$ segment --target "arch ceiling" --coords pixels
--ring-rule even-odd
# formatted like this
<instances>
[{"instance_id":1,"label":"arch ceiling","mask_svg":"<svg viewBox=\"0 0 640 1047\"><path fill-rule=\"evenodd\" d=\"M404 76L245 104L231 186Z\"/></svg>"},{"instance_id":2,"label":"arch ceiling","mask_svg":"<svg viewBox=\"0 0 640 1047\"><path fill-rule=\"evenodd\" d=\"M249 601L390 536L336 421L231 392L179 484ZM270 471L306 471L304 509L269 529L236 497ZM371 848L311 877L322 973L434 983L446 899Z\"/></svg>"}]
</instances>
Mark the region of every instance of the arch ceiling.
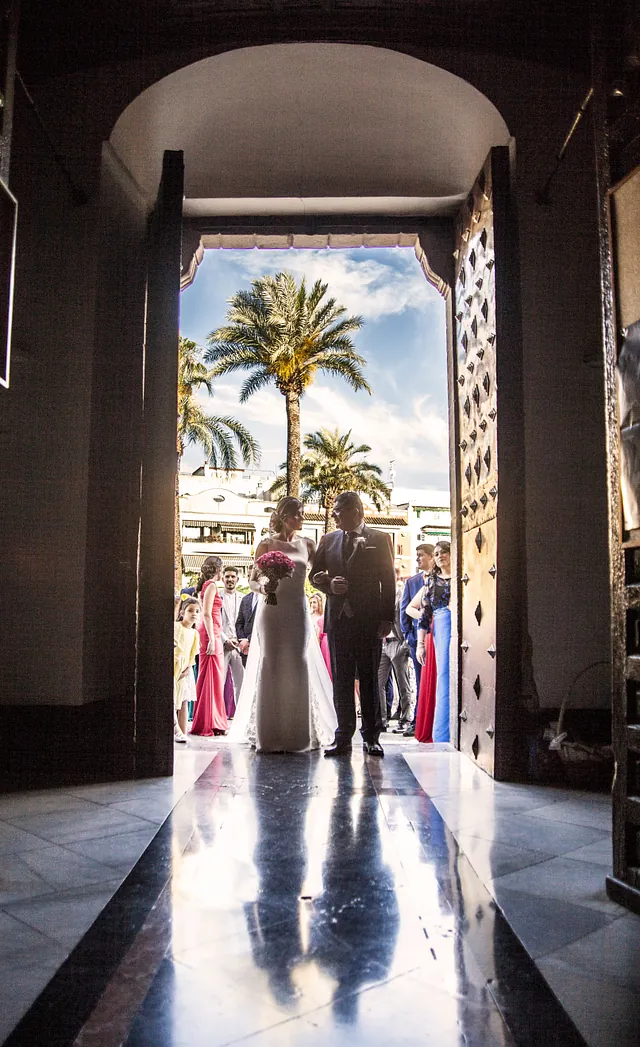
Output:
<instances>
[{"instance_id":1,"label":"arch ceiling","mask_svg":"<svg viewBox=\"0 0 640 1047\"><path fill-rule=\"evenodd\" d=\"M472 85L443 69L398 52L363 45L302 43L269 45L235 50L199 61L164 78L138 96L120 116L111 134L111 144L144 192L154 198L164 149L184 149L186 214L238 214L319 212L446 213L467 193L490 147L508 142L508 128L494 105Z\"/></svg>"}]
</instances>

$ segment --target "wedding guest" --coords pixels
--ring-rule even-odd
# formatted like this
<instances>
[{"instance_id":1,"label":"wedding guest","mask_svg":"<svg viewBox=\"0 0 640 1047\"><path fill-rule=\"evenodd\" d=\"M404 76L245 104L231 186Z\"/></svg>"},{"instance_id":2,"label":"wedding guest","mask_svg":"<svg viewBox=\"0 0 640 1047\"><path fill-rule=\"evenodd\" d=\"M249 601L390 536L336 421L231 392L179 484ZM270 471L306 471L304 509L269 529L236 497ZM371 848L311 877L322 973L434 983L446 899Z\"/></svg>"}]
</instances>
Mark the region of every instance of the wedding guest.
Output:
<instances>
[{"instance_id":1,"label":"wedding guest","mask_svg":"<svg viewBox=\"0 0 640 1047\"><path fill-rule=\"evenodd\" d=\"M418 573L408 579L404 587L400 610L401 629L404 638L409 647L414 669L416 688L416 699L414 707L413 722L403 731L404 737L413 737L415 733L415 727L420 701L420 691L422 667L416 658L417 636L417 623L407 613L407 608L416 595L421 592L426 580L434 565L434 546L427 543L420 543L416 549L416 557Z\"/></svg>"},{"instance_id":2,"label":"wedding guest","mask_svg":"<svg viewBox=\"0 0 640 1047\"><path fill-rule=\"evenodd\" d=\"M439 540L434 549L434 565L421 592L415 596L407 608L408 615L418 621L418 636L416 656L421 666L425 665L427 632L432 629L437 673L437 678L433 732L433 742L448 742L450 738L449 707L449 674L451 627L450 602L451 593L450 542Z\"/></svg>"},{"instance_id":3,"label":"wedding guest","mask_svg":"<svg viewBox=\"0 0 640 1047\"><path fill-rule=\"evenodd\" d=\"M318 592L311 594L309 598L310 611L316 634L326 666L331 677L331 660L327 635L324 629L324 606L322 594Z\"/></svg>"},{"instance_id":4,"label":"wedding guest","mask_svg":"<svg viewBox=\"0 0 640 1047\"><path fill-rule=\"evenodd\" d=\"M398 731L404 732L412 723L413 702L412 685L409 668L411 657L410 649L402 634L400 619L400 608L403 589L396 587L396 595L395 616L390 629L383 641L378 676L378 684L383 730L387 730L389 718L391 714L387 690L393 670L399 691L399 714Z\"/></svg>"},{"instance_id":5,"label":"wedding guest","mask_svg":"<svg viewBox=\"0 0 640 1047\"><path fill-rule=\"evenodd\" d=\"M237 590L239 573L235 567L226 567L223 572L223 584L221 622L221 631L224 653L225 705L228 718L232 718L235 711L235 705L239 696L244 675L244 669L236 633L236 624L243 596ZM227 701L229 673L232 679L232 687Z\"/></svg>"},{"instance_id":6,"label":"wedding guest","mask_svg":"<svg viewBox=\"0 0 640 1047\"><path fill-rule=\"evenodd\" d=\"M260 593L253 591L243 597L240 603L240 607L236 623L236 637L238 641L238 649L242 659L243 667L246 667L246 662L255 619L256 610Z\"/></svg>"},{"instance_id":7,"label":"wedding guest","mask_svg":"<svg viewBox=\"0 0 640 1047\"><path fill-rule=\"evenodd\" d=\"M210 556L203 561L197 589L202 601L202 618L198 628L200 640L199 671L196 686L196 703L190 734L207 737L227 733L228 723L224 703L224 655L221 632L221 620L222 598L218 592L216 582L220 579L223 565L220 557Z\"/></svg>"},{"instance_id":8,"label":"wedding guest","mask_svg":"<svg viewBox=\"0 0 640 1047\"><path fill-rule=\"evenodd\" d=\"M186 735L188 711L188 703L195 700L195 680L193 672L199 645L199 637L196 628L200 613L200 605L197 599L189 598L181 603L178 619L174 624L174 742L186 743L187 739Z\"/></svg>"}]
</instances>

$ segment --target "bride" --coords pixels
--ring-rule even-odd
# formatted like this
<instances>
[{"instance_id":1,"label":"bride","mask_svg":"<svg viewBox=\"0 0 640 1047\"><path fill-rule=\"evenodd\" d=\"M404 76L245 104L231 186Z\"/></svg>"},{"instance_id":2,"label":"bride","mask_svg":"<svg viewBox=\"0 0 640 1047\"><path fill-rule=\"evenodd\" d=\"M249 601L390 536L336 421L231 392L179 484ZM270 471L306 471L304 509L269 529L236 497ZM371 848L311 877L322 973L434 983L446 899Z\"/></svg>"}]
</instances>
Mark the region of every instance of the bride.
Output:
<instances>
[{"instance_id":1,"label":"bride","mask_svg":"<svg viewBox=\"0 0 640 1047\"><path fill-rule=\"evenodd\" d=\"M259 599L244 678L232 727L228 737L231 742L249 742L262 752L301 752L332 744L337 724L332 694L332 685L311 620L305 593L305 583L308 567L315 553L315 545L309 538L295 536L303 525L303 505L297 498L287 496L280 500L270 520L270 537L261 541L255 552L256 560L266 552L278 550L286 554L296 564L293 574L277 583L269 583L254 565L250 579L251 589L264 595L277 589L277 605L267 604L265 599Z\"/></svg>"}]
</instances>

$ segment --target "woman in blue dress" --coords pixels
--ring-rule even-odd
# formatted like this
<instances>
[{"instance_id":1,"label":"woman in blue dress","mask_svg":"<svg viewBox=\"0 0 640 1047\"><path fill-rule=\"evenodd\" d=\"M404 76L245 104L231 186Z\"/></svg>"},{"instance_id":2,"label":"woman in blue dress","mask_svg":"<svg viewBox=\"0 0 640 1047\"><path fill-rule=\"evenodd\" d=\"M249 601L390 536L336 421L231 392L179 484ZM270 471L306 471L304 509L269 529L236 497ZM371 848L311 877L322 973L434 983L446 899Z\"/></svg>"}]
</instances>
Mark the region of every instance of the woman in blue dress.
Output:
<instances>
[{"instance_id":1,"label":"woman in blue dress","mask_svg":"<svg viewBox=\"0 0 640 1047\"><path fill-rule=\"evenodd\" d=\"M408 606L407 615L418 619L418 641L416 651L417 660L423 665L425 660L425 638L430 629L433 635L437 672L437 680L433 738L433 742L450 742L449 679L451 629L450 598L451 594L450 543L442 540L436 544L434 551L435 566L423 588Z\"/></svg>"}]
</instances>

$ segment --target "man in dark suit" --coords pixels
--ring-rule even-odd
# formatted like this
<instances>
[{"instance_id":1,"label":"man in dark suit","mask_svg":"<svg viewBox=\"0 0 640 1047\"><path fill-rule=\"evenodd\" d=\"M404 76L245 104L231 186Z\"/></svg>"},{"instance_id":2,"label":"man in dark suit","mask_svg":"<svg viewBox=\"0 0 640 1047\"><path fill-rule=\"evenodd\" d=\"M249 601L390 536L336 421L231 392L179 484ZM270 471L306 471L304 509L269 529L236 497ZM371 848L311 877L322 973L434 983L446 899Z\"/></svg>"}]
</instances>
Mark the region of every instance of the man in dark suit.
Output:
<instances>
[{"instance_id":1,"label":"man in dark suit","mask_svg":"<svg viewBox=\"0 0 640 1047\"><path fill-rule=\"evenodd\" d=\"M384 756L378 740L382 725L378 688L378 676L382 638L389 633L395 610L395 579L390 541L387 535L364 525L363 505L357 493L349 491L338 494L333 511L338 530L322 537L311 568L312 583L327 595L324 624L328 639L331 657L335 705L338 722L334 745L325 751L327 758L350 752L356 725L354 688L356 673L359 678L363 747L369 755Z\"/></svg>"},{"instance_id":2,"label":"man in dark suit","mask_svg":"<svg viewBox=\"0 0 640 1047\"><path fill-rule=\"evenodd\" d=\"M259 595L257 592L251 592L244 596L240 604L238 615L236 622L236 637L239 642L239 649L243 663L246 667L247 656L255 618L255 614Z\"/></svg>"},{"instance_id":3,"label":"man in dark suit","mask_svg":"<svg viewBox=\"0 0 640 1047\"><path fill-rule=\"evenodd\" d=\"M416 658L417 636L417 629L418 621L408 616L406 610L410 602L424 586L427 575L432 571L434 564L434 545L424 543L417 545L416 554L418 573L408 579L405 585L400 607L400 621L403 637L409 646L414 667L416 683L416 699L414 709L413 722L402 732L406 738L415 736L415 728L418 706L421 672L422 667Z\"/></svg>"}]
</instances>

